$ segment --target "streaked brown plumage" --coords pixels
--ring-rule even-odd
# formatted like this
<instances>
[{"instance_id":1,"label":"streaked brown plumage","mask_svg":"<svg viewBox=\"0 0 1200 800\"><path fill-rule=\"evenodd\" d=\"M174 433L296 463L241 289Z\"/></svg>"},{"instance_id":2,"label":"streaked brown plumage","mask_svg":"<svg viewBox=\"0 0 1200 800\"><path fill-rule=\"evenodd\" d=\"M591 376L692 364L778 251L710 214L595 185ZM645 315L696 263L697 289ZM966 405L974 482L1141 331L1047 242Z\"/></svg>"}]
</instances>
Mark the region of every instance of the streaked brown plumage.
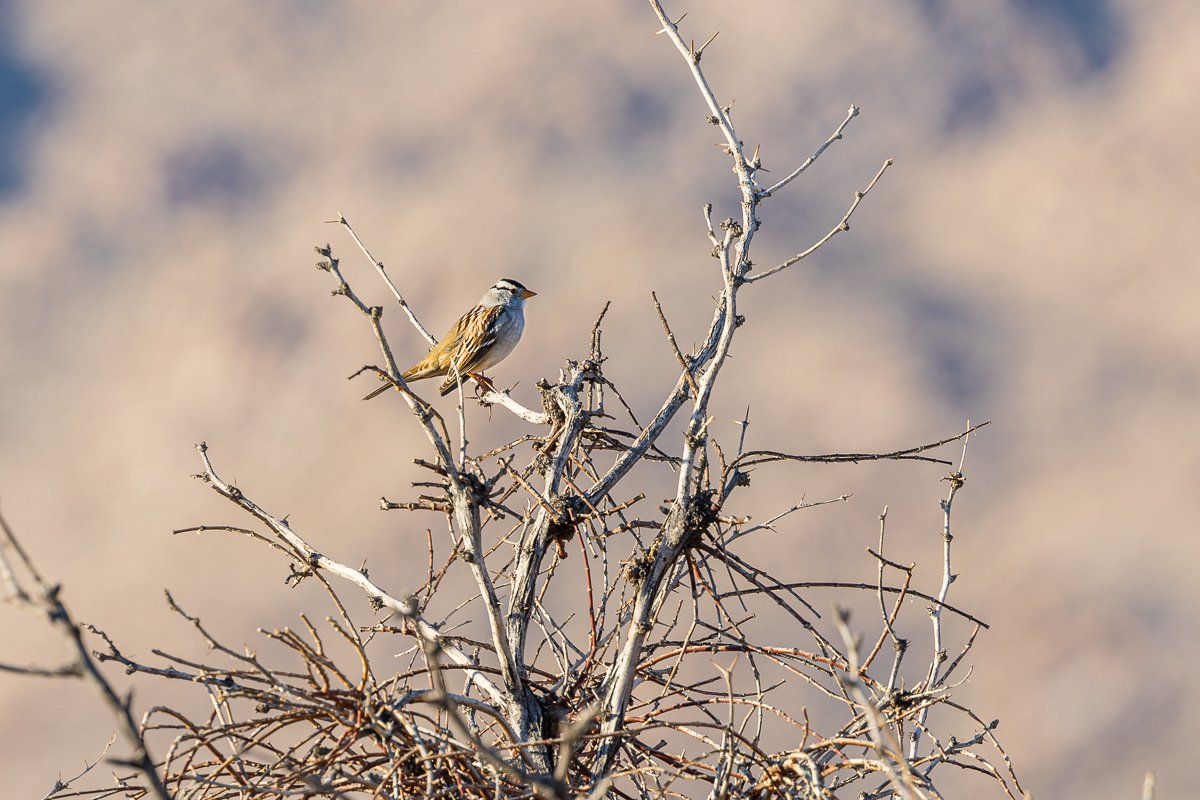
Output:
<instances>
[{"instance_id":1,"label":"streaked brown plumage","mask_svg":"<svg viewBox=\"0 0 1200 800\"><path fill-rule=\"evenodd\" d=\"M501 279L483 295L479 303L463 315L437 343L423 359L401 374L405 382L432 377L448 376L438 389L443 397L453 391L457 383L456 376L473 378L478 382L485 379L481 373L509 355L521 337L524 325L523 307L525 299L537 295L515 280ZM362 399L368 400L386 391L391 385L386 383Z\"/></svg>"}]
</instances>

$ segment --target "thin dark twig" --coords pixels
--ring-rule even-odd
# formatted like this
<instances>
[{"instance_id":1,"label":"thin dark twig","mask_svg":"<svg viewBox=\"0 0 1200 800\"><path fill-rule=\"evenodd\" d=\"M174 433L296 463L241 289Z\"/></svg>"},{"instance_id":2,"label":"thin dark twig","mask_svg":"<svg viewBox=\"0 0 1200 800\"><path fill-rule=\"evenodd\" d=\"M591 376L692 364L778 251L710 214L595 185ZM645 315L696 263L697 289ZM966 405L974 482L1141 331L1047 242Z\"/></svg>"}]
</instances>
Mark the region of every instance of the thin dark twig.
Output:
<instances>
[{"instance_id":1,"label":"thin dark twig","mask_svg":"<svg viewBox=\"0 0 1200 800\"><path fill-rule=\"evenodd\" d=\"M683 372L685 378L695 397L699 392L691 366L679 348L674 335L666 318L659 300L655 292L651 292L651 294L656 312L662 325L669 344Z\"/></svg>"}]
</instances>

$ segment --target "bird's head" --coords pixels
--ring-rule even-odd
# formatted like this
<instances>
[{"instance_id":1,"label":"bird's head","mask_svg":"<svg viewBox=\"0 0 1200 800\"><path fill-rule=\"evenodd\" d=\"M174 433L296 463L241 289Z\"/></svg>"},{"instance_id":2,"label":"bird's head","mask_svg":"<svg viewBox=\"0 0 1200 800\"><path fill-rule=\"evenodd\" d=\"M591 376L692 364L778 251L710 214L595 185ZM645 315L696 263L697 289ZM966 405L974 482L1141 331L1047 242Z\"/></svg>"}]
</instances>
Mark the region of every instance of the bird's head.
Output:
<instances>
[{"instance_id":1,"label":"bird's head","mask_svg":"<svg viewBox=\"0 0 1200 800\"><path fill-rule=\"evenodd\" d=\"M526 298L535 297L536 293L528 289L518 281L507 278L503 278L490 288L483 297L480 304L484 306L505 305L515 302L522 304Z\"/></svg>"}]
</instances>

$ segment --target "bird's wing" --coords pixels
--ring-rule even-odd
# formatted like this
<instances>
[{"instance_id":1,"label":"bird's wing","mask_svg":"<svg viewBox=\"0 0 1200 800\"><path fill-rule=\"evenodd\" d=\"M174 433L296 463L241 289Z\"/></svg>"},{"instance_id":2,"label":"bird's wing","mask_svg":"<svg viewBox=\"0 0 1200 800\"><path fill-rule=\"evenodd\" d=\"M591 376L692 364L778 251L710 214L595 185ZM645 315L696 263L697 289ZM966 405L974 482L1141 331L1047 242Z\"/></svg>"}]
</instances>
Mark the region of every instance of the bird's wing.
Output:
<instances>
[{"instance_id":1,"label":"bird's wing","mask_svg":"<svg viewBox=\"0 0 1200 800\"><path fill-rule=\"evenodd\" d=\"M447 374L454 365L461 360L460 352L465 348L470 332L476 325L475 319L485 309L474 307L461 317L432 348L423 359L403 373L404 379L420 379Z\"/></svg>"},{"instance_id":2,"label":"bird's wing","mask_svg":"<svg viewBox=\"0 0 1200 800\"><path fill-rule=\"evenodd\" d=\"M496 342L496 318L504 311L502 306L476 306L463 315L428 353L423 359L404 372L402 377L406 380L414 380L450 374L455 371L464 377L478 368ZM391 384L385 384L367 395L364 400L370 399L391 388ZM452 387L455 383L452 377L442 387L444 395L448 386Z\"/></svg>"},{"instance_id":3,"label":"bird's wing","mask_svg":"<svg viewBox=\"0 0 1200 800\"><path fill-rule=\"evenodd\" d=\"M463 376L476 370L496 341L496 321L504 310L502 306L475 307L463 317L455 327L457 336L447 368L448 373L451 365Z\"/></svg>"}]
</instances>

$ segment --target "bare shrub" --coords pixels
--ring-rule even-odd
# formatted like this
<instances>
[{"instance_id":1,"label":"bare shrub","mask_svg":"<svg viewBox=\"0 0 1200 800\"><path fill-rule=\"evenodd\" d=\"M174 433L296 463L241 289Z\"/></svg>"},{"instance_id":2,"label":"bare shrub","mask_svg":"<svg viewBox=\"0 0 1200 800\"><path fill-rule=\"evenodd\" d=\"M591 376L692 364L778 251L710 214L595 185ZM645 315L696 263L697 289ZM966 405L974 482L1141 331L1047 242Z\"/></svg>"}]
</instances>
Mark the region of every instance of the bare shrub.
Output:
<instances>
[{"instance_id":1,"label":"bare shrub","mask_svg":"<svg viewBox=\"0 0 1200 800\"><path fill-rule=\"evenodd\" d=\"M730 158L742 215L717 221L705 205L702 229L710 241L716 297L708 329L693 352L682 351L657 296L653 301L680 376L650 416L640 418L605 374L602 310L592 329L590 349L565 363L555 381L538 381L541 408L526 408L505 391L459 381L456 417L447 419L405 383L376 308L351 287L330 245L319 248L321 268L373 329L383 363L362 368L395 386L429 444L415 462L429 472L410 499L382 503L396 513L441 515L446 534L427 535L428 580L410 593L399 593L314 547L306 535L221 476L206 445L199 445L203 481L253 519L253 527L201 526L191 529L242 534L275 549L290 566L290 582L316 581L326 590L334 616L265 635L284 650L269 659L220 640L168 595L170 606L206 646L202 657L157 653L155 664L129 657L105 633L89 628L100 648L88 653L82 631L4 526L3 571L11 598L42 610L75 643L77 659L61 668L9 670L90 678L117 715L134 755L118 763L118 783L87 789L81 776L54 787L49 797L241 798L246 797L831 797L941 797L935 781L951 766L981 773L999 796L1016 797L1023 792L990 722L953 699L982 621L949 603L953 503L964 482L960 466L931 452L968 439L974 426L945 439L893 452L808 455L746 448L746 419L736 440L720 442L710 430L710 402L740 324L739 294L793 266L847 230L854 212L893 162L884 161L822 238L768 269L758 269L750 259L760 205L793 182L841 136L859 112L853 105L826 141L793 172L765 185L757 148L750 155L701 69L704 44L686 40L656 0L649 0L665 35L682 56ZM885 553L886 512L880 517L874 574L858 583L795 581L776 564L753 564L730 546L808 508L846 498L795 504L778 514L735 515L730 501L755 469L782 462L860 462L871 458L945 463L942 583L926 592L913 586L913 566ZM148 709L140 721L95 666L111 660L132 674L195 684L213 700L210 714L200 717L162 706ZM529 433L487 453L471 450L465 408L472 402L504 409L528 423ZM927 610L933 648L918 656L897 630L913 606ZM381 264L340 218L418 332L433 341ZM808 595L824 591L820 604L874 609L879 619L856 627L844 611L823 616ZM448 598L442 579L454 569L470 573L474 595ZM464 608L482 622L477 632L456 630L446 618ZM565 581L571 605L544 602ZM665 480L674 494L661 504L648 499ZM749 400L766 387L734 387Z\"/></svg>"}]
</instances>

